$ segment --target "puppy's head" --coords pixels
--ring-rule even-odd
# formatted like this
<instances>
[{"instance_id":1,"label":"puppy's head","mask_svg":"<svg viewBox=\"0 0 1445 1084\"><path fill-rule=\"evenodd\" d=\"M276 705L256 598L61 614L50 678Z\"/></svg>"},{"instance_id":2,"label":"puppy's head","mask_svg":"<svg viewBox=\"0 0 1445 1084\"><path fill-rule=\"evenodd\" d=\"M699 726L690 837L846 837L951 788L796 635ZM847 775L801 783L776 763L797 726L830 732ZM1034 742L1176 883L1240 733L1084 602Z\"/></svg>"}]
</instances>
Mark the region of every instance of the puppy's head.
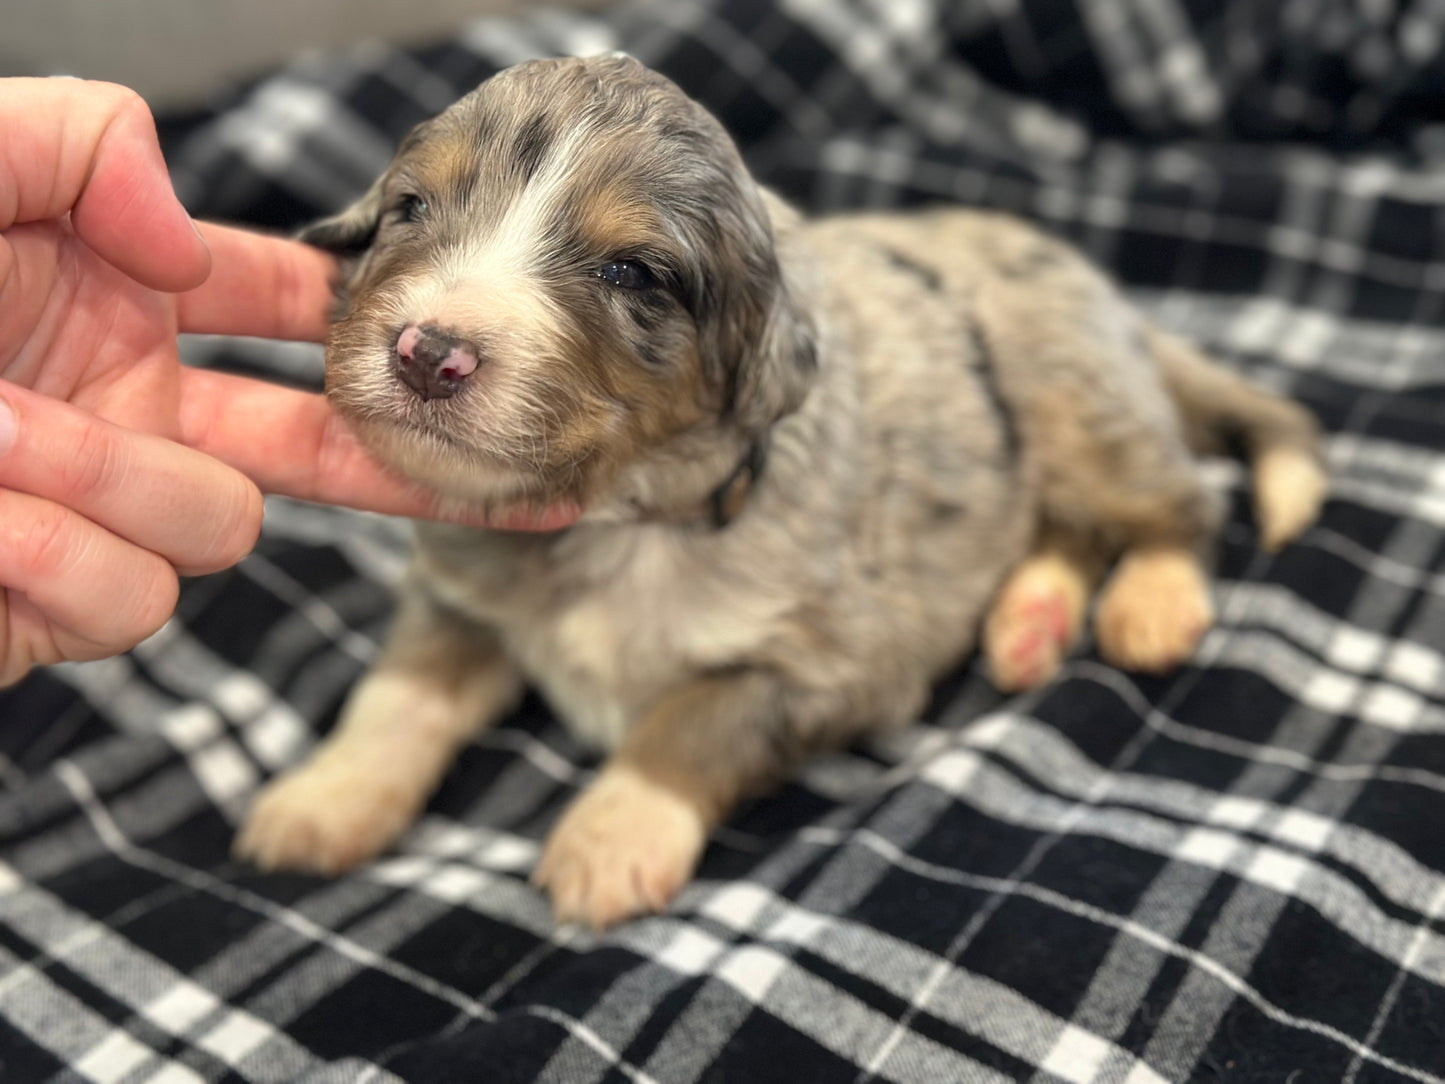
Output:
<instances>
[{"instance_id":1,"label":"puppy's head","mask_svg":"<svg viewBox=\"0 0 1445 1084\"><path fill-rule=\"evenodd\" d=\"M783 282L765 203L721 125L673 84L628 58L609 57L530 62L503 72L407 137L387 171L353 207L306 230L303 239L351 258L327 352L327 394L375 452L402 472L459 500L482 503L594 499L631 462L676 434L712 423L755 434L799 403L814 365L812 332Z\"/></svg>"}]
</instances>

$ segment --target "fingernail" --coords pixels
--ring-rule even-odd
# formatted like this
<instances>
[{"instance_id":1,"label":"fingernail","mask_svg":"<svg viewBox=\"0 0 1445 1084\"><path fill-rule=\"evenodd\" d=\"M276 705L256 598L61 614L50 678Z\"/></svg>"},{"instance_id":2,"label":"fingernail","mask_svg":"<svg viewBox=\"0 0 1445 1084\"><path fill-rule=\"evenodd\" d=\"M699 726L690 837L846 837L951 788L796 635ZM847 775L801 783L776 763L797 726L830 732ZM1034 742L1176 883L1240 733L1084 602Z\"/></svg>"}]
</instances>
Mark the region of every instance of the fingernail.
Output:
<instances>
[{"instance_id":1,"label":"fingernail","mask_svg":"<svg viewBox=\"0 0 1445 1084\"><path fill-rule=\"evenodd\" d=\"M7 453L14 445L18 429L17 419L13 408L4 400L0 398L0 455Z\"/></svg>"},{"instance_id":2,"label":"fingernail","mask_svg":"<svg viewBox=\"0 0 1445 1084\"><path fill-rule=\"evenodd\" d=\"M194 234L208 253L211 251L204 235L201 231L197 222L188 215L187 220Z\"/></svg>"}]
</instances>

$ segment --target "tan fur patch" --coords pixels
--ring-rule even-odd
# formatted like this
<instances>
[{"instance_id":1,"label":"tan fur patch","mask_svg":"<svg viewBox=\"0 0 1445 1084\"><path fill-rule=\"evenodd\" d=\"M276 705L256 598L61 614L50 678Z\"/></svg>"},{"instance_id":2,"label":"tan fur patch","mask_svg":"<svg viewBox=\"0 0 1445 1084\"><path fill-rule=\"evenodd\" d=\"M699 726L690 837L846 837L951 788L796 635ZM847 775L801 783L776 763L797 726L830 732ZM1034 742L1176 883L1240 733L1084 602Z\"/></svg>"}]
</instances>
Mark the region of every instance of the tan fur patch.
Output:
<instances>
[{"instance_id":1,"label":"tan fur patch","mask_svg":"<svg viewBox=\"0 0 1445 1084\"><path fill-rule=\"evenodd\" d=\"M617 184L608 184L593 191L586 191L577 199L575 225L579 236L585 239L593 250L609 256L629 254L667 244L667 227L644 197Z\"/></svg>"},{"instance_id":2,"label":"tan fur patch","mask_svg":"<svg viewBox=\"0 0 1445 1084\"><path fill-rule=\"evenodd\" d=\"M1215 617L1205 574L1194 552L1176 547L1150 547L1127 551L1100 598L1095 623L1100 650L1106 660L1125 669L1150 673L1162 673L1186 661Z\"/></svg>"}]
</instances>

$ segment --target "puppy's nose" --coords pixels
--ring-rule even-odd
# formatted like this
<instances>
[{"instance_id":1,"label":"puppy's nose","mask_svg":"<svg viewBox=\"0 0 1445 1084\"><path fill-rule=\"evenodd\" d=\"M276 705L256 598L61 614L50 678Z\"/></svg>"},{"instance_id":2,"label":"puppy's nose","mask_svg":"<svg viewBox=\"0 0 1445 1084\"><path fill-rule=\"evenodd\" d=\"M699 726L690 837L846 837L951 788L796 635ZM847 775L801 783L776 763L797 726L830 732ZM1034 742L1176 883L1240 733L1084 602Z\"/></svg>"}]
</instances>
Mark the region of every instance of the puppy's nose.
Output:
<instances>
[{"instance_id":1,"label":"puppy's nose","mask_svg":"<svg viewBox=\"0 0 1445 1084\"><path fill-rule=\"evenodd\" d=\"M424 325L409 325L401 331L394 348L394 364L399 378L425 400L452 397L459 389L463 381L479 367L480 353L475 344L434 326Z\"/></svg>"}]
</instances>

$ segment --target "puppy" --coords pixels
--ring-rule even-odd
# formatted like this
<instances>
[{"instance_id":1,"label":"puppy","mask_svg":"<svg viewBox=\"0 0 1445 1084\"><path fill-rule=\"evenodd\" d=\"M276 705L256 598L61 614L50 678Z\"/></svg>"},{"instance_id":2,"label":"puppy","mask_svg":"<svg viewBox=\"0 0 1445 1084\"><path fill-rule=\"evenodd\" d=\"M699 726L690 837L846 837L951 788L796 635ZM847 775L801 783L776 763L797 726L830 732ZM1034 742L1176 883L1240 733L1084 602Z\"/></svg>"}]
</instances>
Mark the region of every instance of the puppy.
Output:
<instances>
[{"instance_id":1,"label":"puppy","mask_svg":"<svg viewBox=\"0 0 1445 1084\"><path fill-rule=\"evenodd\" d=\"M1091 594L1117 559L1095 611L1097 643L1105 659L1137 671L1163 671L1187 659L1212 616L1201 556L1220 520L1219 501L1201 484L1195 455L1240 447L1252 462L1263 544L1282 546L1315 518L1325 488L1314 423L1297 407L1252 388L1142 319L1073 251L1006 217L957 209L805 220L754 183L720 124L669 81L627 58L533 61L505 71L408 136L388 170L354 206L302 235L350 260L327 352L327 395L370 449L398 472L467 506L569 527L529 534L417 523L415 555L387 646L315 756L263 792L238 839L237 852L263 867L338 872L381 853L416 817L461 745L509 710L530 681L577 733L610 752L598 775L553 828L535 872L561 919L602 925L665 906L692 873L710 831L743 795L760 791L808 754L909 722L924 705L933 681L981 642L997 684L1012 691L1046 682L1079 636Z\"/></svg>"}]
</instances>

